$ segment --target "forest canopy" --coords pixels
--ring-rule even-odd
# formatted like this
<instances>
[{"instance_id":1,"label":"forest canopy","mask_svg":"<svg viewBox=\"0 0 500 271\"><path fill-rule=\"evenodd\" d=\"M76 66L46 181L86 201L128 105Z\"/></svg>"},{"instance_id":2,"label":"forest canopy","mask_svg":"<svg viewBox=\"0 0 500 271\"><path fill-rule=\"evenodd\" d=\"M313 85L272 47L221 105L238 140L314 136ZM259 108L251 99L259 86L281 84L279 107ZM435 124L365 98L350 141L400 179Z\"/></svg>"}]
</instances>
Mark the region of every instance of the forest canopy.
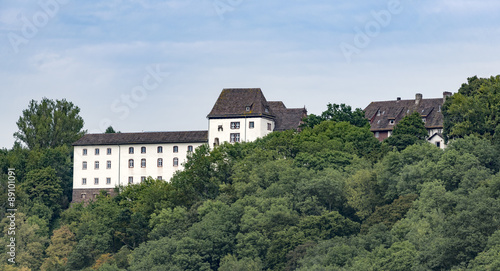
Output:
<instances>
[{"instance_id":1,"label":"forest canopy","mask_svg":"<svg viewBox=\"0 0 500 271\"><path fill-rule=\"evenodd\" d=\"M1 270L316 270L496 270L500 268L500 151L496 133L494 103L500 94L497 76L487 79L471 78L443 107L446 122L445 131L450 139L445 151L425 141L420 118L409 116L394 132L403 139L395 143L377 141L366 122L359 121L359 109L329 104L321 119L313 118L299 131L274 132L254 142L225 144L212 149L205 144L195 150L184 165L185 170L176 173L170 182L149 178L140 183L118 188L118 196L110 197L105 192L87 204L75 204L68 208L71 198L72 148L64 143L30 149L17 144L10 150L0 150L2 204L6 201L7 168L15 166L20 190L17 223L17 265L2 263ZM464 117L460 110L471 104L469 98L479 99L485 95L489 97L488 110L482 118L472 111ZM3 229L0 241L0 252L6 255L7 233ZM9 219L2 219L0 227L6 230ZM416 139L408 145L404 138Z\"/></svg>"}]
</instances>

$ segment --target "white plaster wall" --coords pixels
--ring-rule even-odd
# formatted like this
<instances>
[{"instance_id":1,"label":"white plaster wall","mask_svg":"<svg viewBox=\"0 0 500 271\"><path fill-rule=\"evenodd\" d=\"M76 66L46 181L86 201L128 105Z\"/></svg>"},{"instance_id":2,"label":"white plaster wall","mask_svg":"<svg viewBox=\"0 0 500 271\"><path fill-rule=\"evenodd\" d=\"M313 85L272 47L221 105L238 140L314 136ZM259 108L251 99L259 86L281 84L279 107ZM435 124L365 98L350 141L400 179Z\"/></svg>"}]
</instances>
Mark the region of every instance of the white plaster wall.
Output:
<instances>
[{"instance_id":1,"label":"white plaster wall","mask_svg":"<svg viewBox=\"0 0 500 271\"><path fill-rule=\"evenodd\" d=\"M213 149L215 138L219 138L219 143L221 144L224 142L230 142L230 133L240 133L240 142L247 141L253 141L266 135L272 132L275 128L275 124L273 120L265 118L257 117L250 118L242 118L220 119L210 119L208 132L209 136L209 146ZM240 122L240 129L231 129L231 122ZM254 128L249 128L249 123L254 121ZM266 129L269 122L271 125L271 130ZM222 125L223 131L218 130L219 125Z\"/></svg>"},{"instance_id":2,"label":"white plaster wall","mask_svg":"<svg viewBox=\"0 0 500 271\"><path fill-rule=\"evenodd\" d=\"M436 142L440 142L440 147L441 149L445 149L446 147L444 140L444 139L439 136L435 136L429 140L427 141L430 143L436 146Z\"/></svg>"},{"instance_id":3,"label":"white plaster wall","mask_svg":"<svg viewBox=\"0 0 500 271\"><path fill-rule=\"evenodd\" d=\"M119 147L116 145L105 145L101 146L74 146L74 168L73 187L74 189L83 188L87 189L96 188L113 188L118 183L119 163ZM84 171L82 167L83 161L87 161L87 169ZM94 169L95 161L99 161L99 169ZM83 177L87 179L87 184L83 186L82 181ZM107 161L111 161L111 168L107 170ZM95 186L94 181L95 178L99 178L99 184ZM111 184L106 184L106 178L111 178ZM99 148L99 155L95 155L95 149ZM107 155L107 148L111 148L111 154ZM83 155L83 149L87 149L87 155Z\"/></svg>"},{"instance_id":4,"label":"white plaster wall","mask_svg":"<svg viewBox=\"0 0 500 271\"><path fill-rule=\"evenodd\" d=\"M74 151L74 170L73 189L112 188L119 185L127 186L130 175L134 178L134 183L140 183L142 176L146 177L150 176L154 178L160 176L168 182L176 170L183 170L183 164L187 160L188 146L193 146L193 151L203 143L172 143L170 144L138 144L103 146L75 146ZM158 167L157 162L158 158L163 158L163 167ZM128 159L134 159L134 168L129 168ZM173 166L173 159L178 157L179 161L179 166ZM141 159L146 159L146 168L141 168ZM82 162L87 161L87 170L82 170ZM100 161L99 169L94 169L94 165L95 161ZM163 152L158 154L157 150L158 145L163 147ZM94 152L95 148L100 148L100 154L95 156ZM112 154L107 156L106 152L107 148L112 148ZM107 161L111 161L111 169L106 169ZM178 153L173 153L173 147L178 145ZM134 154L129 154L129 147L134 147ZM87 178L87 185L82 185L82 178ZM99 178L99 185L94 185L94 178ZM141 147L146 147L146 153L141 153ZM111 178L111 183L106 185L106 178ZM82 155L83 149L87 149L87 156Z\"/></svg>"}]
</instances>

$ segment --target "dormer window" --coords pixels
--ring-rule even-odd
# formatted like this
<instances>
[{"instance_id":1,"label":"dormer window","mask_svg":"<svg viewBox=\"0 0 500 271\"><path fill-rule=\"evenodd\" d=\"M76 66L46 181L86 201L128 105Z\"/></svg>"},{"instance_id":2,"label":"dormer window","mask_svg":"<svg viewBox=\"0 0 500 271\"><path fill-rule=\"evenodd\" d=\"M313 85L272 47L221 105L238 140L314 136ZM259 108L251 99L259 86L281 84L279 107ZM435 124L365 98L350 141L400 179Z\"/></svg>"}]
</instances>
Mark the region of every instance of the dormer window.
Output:
<instances>
[{"instance_id":1,"label":"dormer window","mask_svg":"<svg viewBox=\"0 0 500 271\"><path fill-rule=\"evenodd\" d=\"M377 111L377 116L380 116L381 114L380 110Z\"/></svg>"},{"instance_id":2,"label":"dormer window","mask_svg":"<svg viewBox=\"0 0 500 271\"><path fill-rule=\"evenodd\" d=\"M389 121L389 125L394 125L395 122L394 119L390 119Z\"/></svg>"},{"instance_id":3,"label":"dormer window","mask_svg":"<svg viewBox=\"0 0 500 271\"><path fill-rule=\"evenodd\" d=\"M246 110L245 108L246 112L249 112L251 108L249 107L251 106L246 106Z\"/></svg>"},{"instance_id":4,"label":"dormer window","mask_svg":"<svg viewBox=\"0 0 500 271\"><path fill-rule=\"evenodd\" d=\"M269 108L266 107L265 109L265 113L269 113Z\"/></svg>"},{"instance_id":5,"label":"dormer window","mask_svg":"<svg viewBox=\"0 0 500 271\"><path fill-rule=\"evenodd\" d=\"M426 118L424 117L423 116L422 120L425 124L426 122Z\"/></svg>"}]
</instances>

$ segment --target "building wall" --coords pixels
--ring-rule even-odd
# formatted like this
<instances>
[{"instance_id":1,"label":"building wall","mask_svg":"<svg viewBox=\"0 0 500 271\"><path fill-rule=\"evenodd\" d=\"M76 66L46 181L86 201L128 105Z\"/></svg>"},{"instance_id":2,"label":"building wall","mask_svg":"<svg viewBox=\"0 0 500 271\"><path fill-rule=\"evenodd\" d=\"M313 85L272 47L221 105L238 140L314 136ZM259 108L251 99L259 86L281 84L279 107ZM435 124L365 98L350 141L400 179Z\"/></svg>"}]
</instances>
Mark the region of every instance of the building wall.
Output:
<instances>
[{"instance_id":1,"label":"building wall","mask_svg":"<svg viewBox=\"0 0 500 271\"><path fill-rule=\"evenodd\" d=\"M389 137L390 136L388 131L377 131L373 132L375 137L380 141L382 141Z\"/></svg>"},{"instance_id":2,"label":"building wall","mask_svg":"<svg viewBox=\"0 0 500 271\"><path fill-rule=\"evenodd\" d=\"M439 136L434 136L428 140L428 142L436 146L437 146L442 149L445 149L446 147L444 140L444 139Z\"/></svg>"},{"instance_id":3,"label":"building wall","mask_svg":"<svg viewBox=\"0 0 500 271\"><path fill-rule=\"evenodd\" d=\"M133 183L140 183L141 179L150 176L154 178L161 176L162 179L169 180L177 170L182 170L188 154L188 147L192 146L194 150L203 143L172 143L170 144L134 144L122 145L100 146L75 146L74 151L74 166L73 189L112 189L117 186L121 185L126 186L129 182L129 177L133 177ZM163 166L158 167L158 158L163 159ZM134 163L134 167L129 167L129 159L133 159ZM173 166L174 158L178 158L178 166ZM145 159L146 165L142 168L141 163L141 159ZM130 146L134 148L134 153L130 155L129 150ZM141 147L146 147L146 153L141 153ZM95 161L99 161L99 169L95 168ZM111 168L107 168L107 161L111 161ZM87 162L87 169L83 169L83 162ZM99 155L95 155L95 149L99 149ZM158 147L162 147L163 151L159 154ZM83 149L87 149L87 155L83 154ZM106 153L108 148L111 149L111 154ZM174 152L174 146L177 146L177 152ZM81 181L86 178L86 185ZM98 178L98 183L95 183L95 178ZM107 183L109 177L111 181Z\"/></svg>"},{"instance_id":4,"label":"building wall","mask_svg":"<svg viewBox=\"0 0 500 271\"><path fill-rule=\"evenodd\" d=\"M220 119L209 119L209 127L208 131L209 139L209 145L212 149L214 147L215 139L218 138L220 145L224 142L230 142L230 135L233 133L240 133L240 142L247 141L253 141L266 135L270 133L275 129L275 123L272 119L257 117L253 117L251 118L242 118ZM239 129L231 129L231 122L239 122L240 124ZM250 128L250 122L254 122L254 128ZM222 125L222 131L218 128ZM270 129L268 129L268 125L270 125Z\"/></svg>"}]
</instances>

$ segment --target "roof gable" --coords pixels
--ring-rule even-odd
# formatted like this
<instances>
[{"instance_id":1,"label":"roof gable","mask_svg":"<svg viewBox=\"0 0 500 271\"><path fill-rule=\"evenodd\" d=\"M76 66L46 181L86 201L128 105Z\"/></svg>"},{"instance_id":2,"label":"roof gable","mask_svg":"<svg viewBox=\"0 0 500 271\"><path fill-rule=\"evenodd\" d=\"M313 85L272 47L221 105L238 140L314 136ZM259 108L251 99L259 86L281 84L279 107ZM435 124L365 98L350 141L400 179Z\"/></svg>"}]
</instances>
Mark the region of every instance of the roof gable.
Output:
<instances>
[{"instance_id":1,"label":"roof gable","mask_svg":"<svg viewBox=\"0 0 500 271\"><path fill-rule=\"evenodd\" d=\"M236 88L232 89L223 89L207 118L230 117L259 116L265 116L274 118L270 111L268 103L263 94L260 88Z\"/></svg>"},{"instance_id":2,"label":"roof gable","mask_svg":"<svg viewBox=\"0 0 500 271\"><path fill-rule=\"evenodd\" d=\"M432 128L443 128L443 116L441 111L441 107L443 103L443 98L433 98L431 99L422 99L383 101L370 103L365 109L365 116L370 122L372 132L373 131L387 131L392 130L399 121L407 115L417 111L425 121L425 127L429 129Z\"/></svg>"}]
</instances>

